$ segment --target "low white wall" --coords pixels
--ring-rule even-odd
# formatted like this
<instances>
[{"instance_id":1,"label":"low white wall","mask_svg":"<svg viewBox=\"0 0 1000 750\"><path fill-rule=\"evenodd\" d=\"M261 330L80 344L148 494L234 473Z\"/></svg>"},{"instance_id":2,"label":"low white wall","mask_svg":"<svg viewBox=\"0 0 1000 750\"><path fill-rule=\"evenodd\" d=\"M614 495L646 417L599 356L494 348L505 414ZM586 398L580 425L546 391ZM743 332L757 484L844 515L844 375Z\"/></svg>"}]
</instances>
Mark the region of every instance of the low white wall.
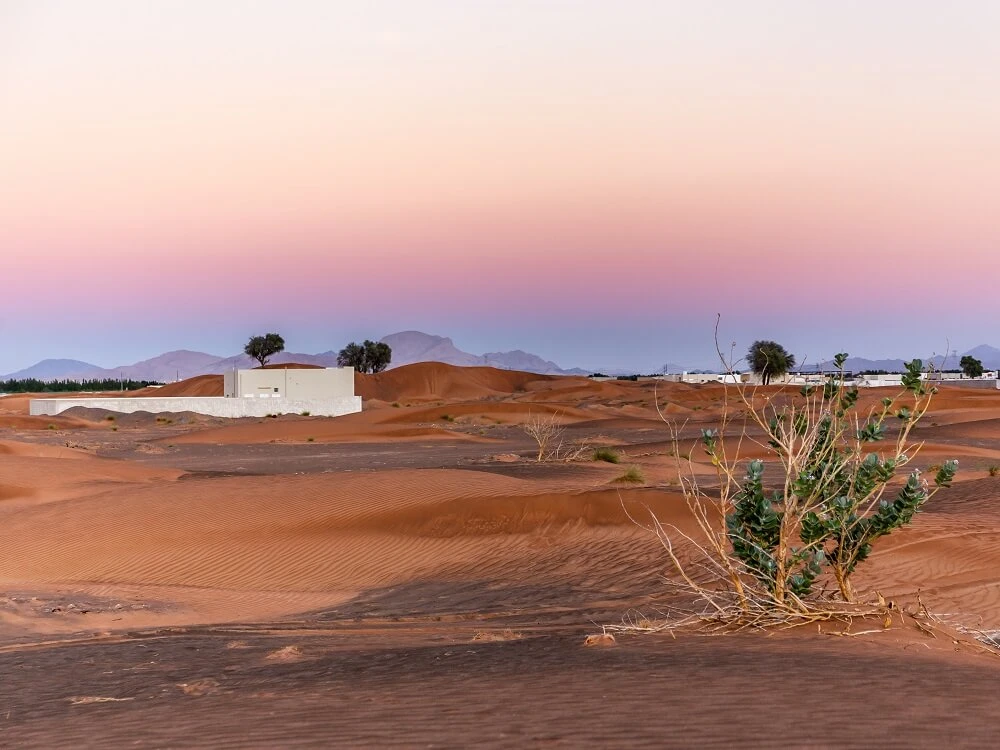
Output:
<instances>
[{"instance_id":1,"label":"low white wall","mask_svg":"<svg viewBox=\"0 0 1000 750\"><path fill-rule=\"evenodd\" d=\"M179 412L188 411L213 416L229 418L252 417L264 417L270 414L299 414L307 410L312 416L338 416L362 411L361 396L346 396L332 399L312 400L295 400L282 398L260 399L214 397L110 398L68 398L36 399L30 400L29 411L31 415L54 416L74 407L103 409L121 413L148 412L152 413Z\"/></svg>"}]
</instances>

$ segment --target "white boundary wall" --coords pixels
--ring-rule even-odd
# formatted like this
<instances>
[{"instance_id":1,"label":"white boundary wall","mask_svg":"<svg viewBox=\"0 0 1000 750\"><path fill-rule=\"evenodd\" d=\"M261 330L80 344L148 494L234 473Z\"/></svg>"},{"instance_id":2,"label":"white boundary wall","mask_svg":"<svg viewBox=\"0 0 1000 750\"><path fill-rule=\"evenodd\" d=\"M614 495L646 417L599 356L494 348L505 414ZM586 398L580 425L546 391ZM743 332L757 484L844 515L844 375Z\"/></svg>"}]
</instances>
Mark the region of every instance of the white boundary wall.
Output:
<instances>
[{"instance_id":1,"label":"white boundary wall","mask_svg":"<svg viewBox=\"0 0 1000 750\"><path fill-rule=\"evenodd\" d=\"M34 399L30 401L29 414L53 416L75 407L102 409L122 413L148 412L153 413L172 413L188 411L213 416L229 418L252 417L264 417L270 414L300 414L307 411L314 416L339 416L362 411L361 396L347 396L319 399L253 398L229 398L221 397L76 398Z\"/></svg>"}]
</instances>

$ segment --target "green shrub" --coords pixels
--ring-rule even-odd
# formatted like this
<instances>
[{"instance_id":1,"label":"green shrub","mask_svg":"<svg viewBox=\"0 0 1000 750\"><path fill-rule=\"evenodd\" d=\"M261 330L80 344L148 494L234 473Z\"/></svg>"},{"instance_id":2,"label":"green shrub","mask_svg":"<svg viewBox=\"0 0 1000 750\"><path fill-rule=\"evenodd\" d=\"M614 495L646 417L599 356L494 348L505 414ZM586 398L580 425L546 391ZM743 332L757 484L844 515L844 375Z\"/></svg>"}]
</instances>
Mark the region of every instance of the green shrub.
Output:
<instances>
[{"instance_id":1,"label":"green shrub","mask_svg":"<svg viewBox=\"0 0 1000 750\"><path fill-rule=\"evenodd\" d=\"M622 474L613 481L621 483L627 483L640 484L645 482L645 478L640 468L633 465L626 469L623 474Z\"/></svg>"},{"instance_id":2,"label":"green shrub","mask_svg":"<svg viewBox=\"0 0 1000 750\"><path fill-rule=\"evenodd\" d=\"M856 602L850 576L868 557L876 540L910 523L915 513L941 488L951 485L958 463L950 460L933 467L932 485L915 469L895 493L888 489L901 469L911 462L916 451L906 452L910 432L927 410L934 392L921 378L922 362L907 362L902 395L910 404L897 409L895 399L885 398L867 414L857 414L858 389L846 386L843 369L847 354L838 354L834 360L840 372L820 388L804 387L796 397L759 401L752 385L736 389L744 415L765 434L763 440L772 450L771 463L754 458L741 471L741 459L726 456L724 432L703 429L701 443L722 481L717 497L711 498L697 485L681 483L705 538L700 547L710 555L725 594L694 583L688 575L685 582L714 607L718 616L742 621L776 615L793 619L827 607L814 593L819 578L828 572L845 602ZM899 431L881 453L874 446L884 439L888 420L899 424ZM726 517L724 530L709 522L718 507ZM765 486L765 474L768 467L780 473ZM669 544L668 533L658 524L658 534ZM677 556L671 556L676 569L685 575ZM747 432L741 431L734 444L744 439Z\"/></svg>"},{"instance_id":3,"label":"green shrub","mask_svg":"<svg viewBox=\"0 0 1000 750\"><path fill-rule=\"evenodd\" d=\"M1000 473L1000 466L996 465L989 465L988 470L989 476L994 477L998 476Z\"/></svg>"},{"instance_id":4,"label":"green shrub","mask_svg":"<svg viewBox=\"0 0 1000 750\"><path fill-rule=\"evenodd\" d=\"M602 461L614 464L620 463L620 454L616 451L610 448L596 448L593 454L592 460L597 461Z\"/></svg>"}]
</instances>

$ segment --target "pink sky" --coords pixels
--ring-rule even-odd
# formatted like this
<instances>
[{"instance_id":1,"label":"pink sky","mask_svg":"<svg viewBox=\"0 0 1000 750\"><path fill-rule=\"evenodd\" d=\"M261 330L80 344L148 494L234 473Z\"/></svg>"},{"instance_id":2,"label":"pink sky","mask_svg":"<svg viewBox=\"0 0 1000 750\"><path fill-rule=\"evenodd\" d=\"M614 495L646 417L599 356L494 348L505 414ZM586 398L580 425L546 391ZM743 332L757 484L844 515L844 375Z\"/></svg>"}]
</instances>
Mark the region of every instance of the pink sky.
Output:
<instances>
[{"instance_id":1,"label":"pink sky","mask_svg":"<svg viewBox=\"0 0 1000 750\"><path fill-rule=\"evenodd\" d=\"M998 344L991 300L1000 244L996 197L1000 192L1000 53L993 39L1000 7L990 2L761 3L603 2L322 2L202 3L13 1L0 4L0 267L9 280L0 296L1 374L46 357L73 356L110 367L179 347L230 354L253 332L280 327L293 350L318 351L408 328L449 335L471 352L525 347L567 366L656 368L666 361L711 364L711 329L718 311L733 339L775 338L814 360L843 348L862 356L910 356L986 343Z\"/></svg>"}]
</instances>

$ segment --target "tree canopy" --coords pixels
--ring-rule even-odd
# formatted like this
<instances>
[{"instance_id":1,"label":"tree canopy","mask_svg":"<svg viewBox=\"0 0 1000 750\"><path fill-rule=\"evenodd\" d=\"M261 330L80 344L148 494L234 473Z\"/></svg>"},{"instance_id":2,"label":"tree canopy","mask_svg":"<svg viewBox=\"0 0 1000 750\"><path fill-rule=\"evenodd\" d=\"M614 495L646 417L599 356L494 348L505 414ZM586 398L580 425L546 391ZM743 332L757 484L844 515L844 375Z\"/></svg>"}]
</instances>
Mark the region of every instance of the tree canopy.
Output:
<instances>
[{"instance_id":1,"label":"tree canopy","mask_svg":"<svg viewBox=\"0 0 1000 750\"><path fill-rule=\"evenodd\" d=\"M383 342L374 342L366 339L362 344L351 342L338 352L337 362L340 367L351 366L358 372L369 373L378 373L384 371L391 361L391 348Z\"/></svg>"},{"instance_id":2,"label":"tree canopy","mask_svg":"<svg viewBox=\"0 0 1000 750\"><path fill-rule=\"evenodd\" d=\"M980 360L968 355L964 355L959 362L963 373L968 377L973 378L981 377L984 372L984 366Z\"/></svg>"},{"instance_id":3,"label":"tree canopy","mask_svg":"<svg viewBox=\"0 0 1000 750\"><path fill-rule=\"evenodd\" d=\"M752 343L748 351L747 361L752 371L760 375L763 384L767 386L773 376L780 376L785 374L795 366L796 361L794 355L788 353L784 347L776 342L768 340L759 340Z\"/></svg>"},{"instance_id":4,"label":"tree canopy","mask_svg":"<svg viewBox=\"0 0 1000 750\"><path fill-rule=\"evenodd\" d=\"M259 362L261 367L265 366L270 358L274 355L284 350L285 346L284 338L276 333L268 333L264 335L252 336L249 340L244 349L245 354L255 359Z\"/></svg>"}]
</instances>

